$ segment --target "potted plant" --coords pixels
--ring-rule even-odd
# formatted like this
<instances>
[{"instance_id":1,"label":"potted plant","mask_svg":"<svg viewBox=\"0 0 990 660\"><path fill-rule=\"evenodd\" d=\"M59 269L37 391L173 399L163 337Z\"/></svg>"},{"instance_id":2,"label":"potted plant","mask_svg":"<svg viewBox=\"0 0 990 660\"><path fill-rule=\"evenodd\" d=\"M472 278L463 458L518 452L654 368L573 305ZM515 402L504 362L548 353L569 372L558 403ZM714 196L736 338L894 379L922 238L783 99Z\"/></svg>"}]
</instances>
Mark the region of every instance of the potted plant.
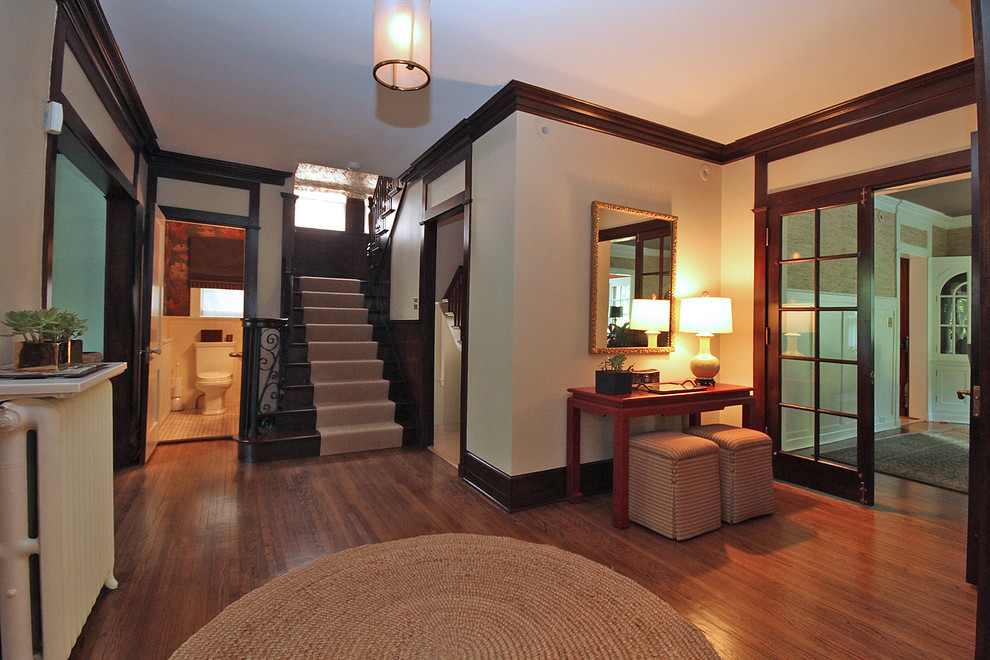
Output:
<instances>
[{"instance_id":1,"label":"potted plant","mask_svg":"<svg viewBox=\"0 0 990 660\"><path fill-rule=\"evenodd\" d=\"M600 365L600 369L596 371L596 378L595 389L596 393L614 395L631 394L633 377L631 368L624 368L626 354L618 353L610 356Z\"/></svg>"},{"instance_id":2,"label":"potted plant","mask_svg":"<svg viewBox=\"0 0 990 660\"><path fill-rule=\"evenodd\" d=\"M69 364L80 362L82 358L82 341L76 338L87 330L86 320L73 313L57 308L50 308L39 310L9 311L2 322L13 331L8 336L21 335L23 340L15 343L14 362L14 369L43 371L58 370Z\"/></svg>"}]
</instances>

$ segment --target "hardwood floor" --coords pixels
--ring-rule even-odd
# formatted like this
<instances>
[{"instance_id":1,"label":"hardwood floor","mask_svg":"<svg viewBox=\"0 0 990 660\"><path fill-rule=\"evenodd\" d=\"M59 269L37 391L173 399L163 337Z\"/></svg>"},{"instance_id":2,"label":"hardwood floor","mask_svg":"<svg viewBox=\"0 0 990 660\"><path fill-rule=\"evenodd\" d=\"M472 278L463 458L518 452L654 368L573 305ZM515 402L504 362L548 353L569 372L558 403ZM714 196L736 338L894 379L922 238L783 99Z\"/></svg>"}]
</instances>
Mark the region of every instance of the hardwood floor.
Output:
<instances>
[{"instance_id":1,"label":"hardwood floor","mask_svg":"<svg viewBox=\"0 0 990 660\"><path fill-rule=\"evenodd\" d=\"M966 498L960 494L878 475L877 507L868 508L777 483L775 515L733 525L685 542L670 541L636 525L624 531L610 527L610 495L592 497L577 506L563 502L507 514L457 478L455 469L430 451L400 449L255 465L237 464L235 443L216 441L159 446L147 467L122 469L115 475L116 575L121 587L100 597L71 656L75 660L102 658L150 660L167 658L182 642L234 600L275 577L326 554L362 544L440 532L495 534L555 545L605 564L652 590L700 628L724 658L973 658L976 590L964 582Z\"/></svg>"}]
</instances>

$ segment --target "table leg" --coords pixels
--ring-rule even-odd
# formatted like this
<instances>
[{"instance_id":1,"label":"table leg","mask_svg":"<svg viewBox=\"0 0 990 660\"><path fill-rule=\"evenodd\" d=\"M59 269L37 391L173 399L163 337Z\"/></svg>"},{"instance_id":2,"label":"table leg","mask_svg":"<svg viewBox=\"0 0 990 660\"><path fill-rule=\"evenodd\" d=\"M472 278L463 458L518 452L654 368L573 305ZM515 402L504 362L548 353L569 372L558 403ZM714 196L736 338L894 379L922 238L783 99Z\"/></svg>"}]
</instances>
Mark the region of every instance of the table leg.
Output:
<instances>
[{"instance_id":1,"label":"table leg","mask_svg":"<svg viewBox=\"0 0 990 660\"><path fill-rule=\"evenodd\" d=\"M581 411L574 403L573 398L568 398L567 403L567 440L566 463L566 497L569 502L578 503L583 499L580 490L580 444L581 440L580 427L581 421L580 417Z\"/></svg>"},{"instance_id":2,"label":"table leg","mask_svg":"<svg viewBox=\"0 0 990 660\"><path fill-rule=\"evenodd\" d=\"M629 462L629 419L623 415L619 415L613 418L613 481L612 504L612 523L615 528L626 529L630 525L628 504L629 490L628 478Z\"/></svg>"},{"instance_id":3,"label":"table leg","mask_svg":"<svg viewBox=\"0 0 990 660\"><path fill-rule=\"evenodd\" d=\"M754 428L755 403L750 403L742 405L742 426L745 428Z\"/></svg>"}]
</instances>

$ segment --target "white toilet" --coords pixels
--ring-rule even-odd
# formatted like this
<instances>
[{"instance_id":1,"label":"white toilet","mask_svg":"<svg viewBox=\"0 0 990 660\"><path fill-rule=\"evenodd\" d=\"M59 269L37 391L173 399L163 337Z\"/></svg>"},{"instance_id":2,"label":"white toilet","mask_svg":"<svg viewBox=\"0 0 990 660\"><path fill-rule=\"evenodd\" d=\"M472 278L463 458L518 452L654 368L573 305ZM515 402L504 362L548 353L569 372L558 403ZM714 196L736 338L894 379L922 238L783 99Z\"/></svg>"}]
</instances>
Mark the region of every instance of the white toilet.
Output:
<instances>
[{"instance_id":1,"label":"white toilet","mask_svg":"<svg viewBox=\"0 0 990 660\"><path fill-rule=\"evenodd\" d=\"M196 379L195 387L204 394L202 415L214 415L226 412L224 396L233 381L233 359L229 356L235 344L229 342L195 342Z\"/></svg>"}]
</instances>

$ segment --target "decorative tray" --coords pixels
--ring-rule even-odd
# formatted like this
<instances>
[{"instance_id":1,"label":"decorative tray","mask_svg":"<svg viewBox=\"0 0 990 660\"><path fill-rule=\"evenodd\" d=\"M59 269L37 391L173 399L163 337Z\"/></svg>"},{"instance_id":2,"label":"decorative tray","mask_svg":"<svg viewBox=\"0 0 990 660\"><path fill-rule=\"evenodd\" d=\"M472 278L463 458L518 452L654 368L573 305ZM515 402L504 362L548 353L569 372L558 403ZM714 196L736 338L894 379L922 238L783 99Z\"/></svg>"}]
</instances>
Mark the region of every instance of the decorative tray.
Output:
<instances>
[{"instance_id":1,"label":"decorative tray","mask_svg":"<svg viewBox=\"0 0 990 660\"><path fill-rule=\"evenodd\" d=\"M84 364L68 367L60 370L44 371L17 370L11 365L6 365L0 366L0 378L15 379L38 379L64 377L73 378L84 376L106 366L106 362Z\"/></svg>"}]
</instances>

